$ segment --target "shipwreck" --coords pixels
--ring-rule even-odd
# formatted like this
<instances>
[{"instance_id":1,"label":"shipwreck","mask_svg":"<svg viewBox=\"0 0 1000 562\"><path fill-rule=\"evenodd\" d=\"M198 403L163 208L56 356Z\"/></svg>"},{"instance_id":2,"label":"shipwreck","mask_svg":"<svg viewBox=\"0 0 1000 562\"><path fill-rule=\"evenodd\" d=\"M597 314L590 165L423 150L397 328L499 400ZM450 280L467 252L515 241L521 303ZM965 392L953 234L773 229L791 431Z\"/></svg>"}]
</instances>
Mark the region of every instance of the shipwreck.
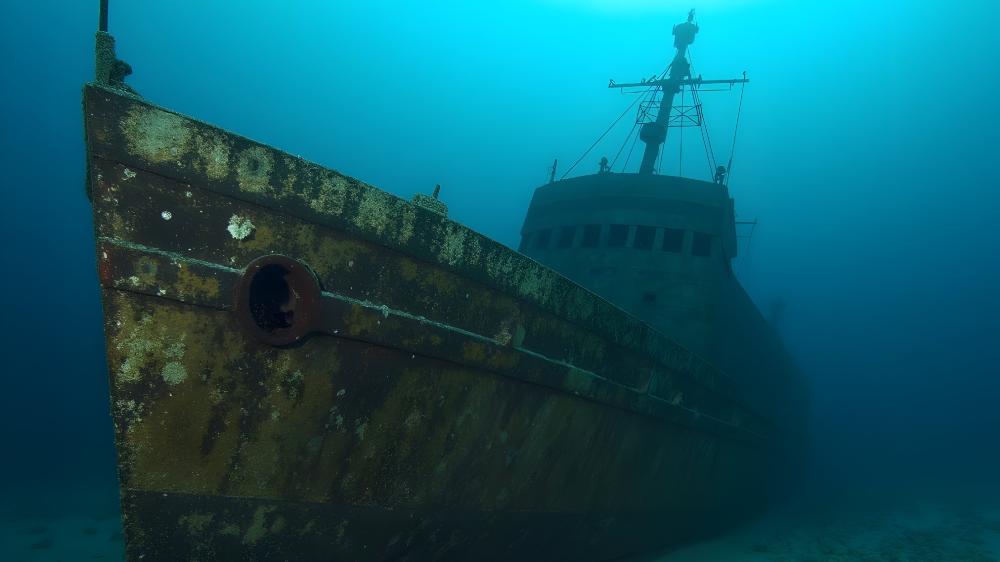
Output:
<instances>
[{"instance_id":1,"label":"shipwreck","mask_svg":"<svg viewBox=\"0 0 1000 562\"><path fill-rule=\"evenodd\" d=\"M636 86L652 89L660 112L640 125L647 153L637 173L610 172L553 181L538 188L524 223L521 251L515 251L449 219L444 203L432 195L406 201L356 179L150 103L124 84L129 67L115 57L104 4L95 81L83 88L88 194L92 203L127 556L128 560L609 560L675 544L721 527L766 503L770 483L789 468L800 428L803 394L795 367L728 268L735 251L733 204L724 181L706 181L656 174L652 166L672 121L670 101L678 90L708 83L684 71L685 50L698 28L691 20L674 28L678 51L670 72Z\"/></svg>"}]
</instances>

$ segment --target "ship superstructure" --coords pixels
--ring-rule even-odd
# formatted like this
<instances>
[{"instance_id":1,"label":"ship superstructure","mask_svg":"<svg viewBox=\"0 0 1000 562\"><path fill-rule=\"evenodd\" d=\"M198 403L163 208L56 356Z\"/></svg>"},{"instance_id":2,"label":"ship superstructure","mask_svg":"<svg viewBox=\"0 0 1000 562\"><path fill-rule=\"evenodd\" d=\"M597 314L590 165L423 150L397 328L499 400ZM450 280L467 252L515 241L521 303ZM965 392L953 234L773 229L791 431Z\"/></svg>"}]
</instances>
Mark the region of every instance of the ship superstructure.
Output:
<instances>
[{"instance_id":1,"label":"ship superstructure","mask_svg":"<svg viewBox=\"0 0 1000 562\"><path fill-rule=\"evenodd\" d=\"M728 186L732 156L726 165L717 165L710 143L699 91L706 87L740 86L741 90L750 81L745 77L712 81L693 76L686 54L699 29L692 10L686 21L673 27L675 54L666 71L652 78L630 83L610 82L609 87L630 90L639 94L636 124L638 139L645 144L638 170L615 172L605 157L595 174L556 179L554 169L550 182L536 189L523 224L519 250L625 309L729 373L761 411L775 411L774 404L786 402L790 396L775 396L786 391L801 394L796 371L778 336L743 289L730 266L739 250L735 205ZM706 180L657 173L669 130L698 126L701 131L713 176ZM783 409L788 424L796 424L803 412ZM694 106L677 103L683 92Z\"/></svg>"}]
</instances>

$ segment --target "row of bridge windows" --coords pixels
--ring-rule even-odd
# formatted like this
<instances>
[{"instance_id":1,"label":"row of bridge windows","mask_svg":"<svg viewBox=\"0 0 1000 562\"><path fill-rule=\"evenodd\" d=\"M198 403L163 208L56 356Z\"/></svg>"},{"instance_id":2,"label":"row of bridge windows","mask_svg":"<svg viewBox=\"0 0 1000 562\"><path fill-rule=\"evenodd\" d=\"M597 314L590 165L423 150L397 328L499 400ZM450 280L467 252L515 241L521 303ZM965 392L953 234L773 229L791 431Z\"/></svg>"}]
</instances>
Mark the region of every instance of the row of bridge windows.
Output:
<instances>
[{"instance_id":1,"label":"row of bridge windows","mask_svg":"<svg viewBox=\"0 0 1000 562\"><path fill-rule=\"evenodd\" d=\"M641 225L608 224L604 246L611 248L628 246L642 250L657 250L675 253L684 253L685 230ZM602 225L596 224L578 226L568 226L556 228L544 228L524 235L519 248L522 252L527 250L566 249L573 247L594 248L601 246ZM691 255L707 257L712 253L712 235L692 230L691 247ZM662 237L657 241L657 230L662 231ZM577 243L578 232L582 229Z\"/></svg>"}]
</instances>

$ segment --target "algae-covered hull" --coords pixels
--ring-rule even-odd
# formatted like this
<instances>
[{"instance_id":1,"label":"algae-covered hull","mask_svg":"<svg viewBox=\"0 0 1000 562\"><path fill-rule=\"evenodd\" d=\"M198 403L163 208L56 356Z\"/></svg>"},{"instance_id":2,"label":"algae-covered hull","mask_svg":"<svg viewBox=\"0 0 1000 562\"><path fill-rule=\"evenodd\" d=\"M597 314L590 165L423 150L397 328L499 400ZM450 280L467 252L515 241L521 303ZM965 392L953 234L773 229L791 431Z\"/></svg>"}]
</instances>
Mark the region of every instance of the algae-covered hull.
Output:
<instances>
[{"instance_id":1,"label":"algae-covered hull","mask_svg":"<svg viewBox=\"0 0 1000 562\"><path fill-rule=\"evenodd\" d=\"M104 87L91 85L84 90L90 191L93 206L128 559L133 560L379 560L474 559L604 560L671 544L692 536L757 500L770 455L770 428L742 405L725 376L646 325L541 265L425 208L421 208L343 175Z\"/></svg>"}]
</instances>

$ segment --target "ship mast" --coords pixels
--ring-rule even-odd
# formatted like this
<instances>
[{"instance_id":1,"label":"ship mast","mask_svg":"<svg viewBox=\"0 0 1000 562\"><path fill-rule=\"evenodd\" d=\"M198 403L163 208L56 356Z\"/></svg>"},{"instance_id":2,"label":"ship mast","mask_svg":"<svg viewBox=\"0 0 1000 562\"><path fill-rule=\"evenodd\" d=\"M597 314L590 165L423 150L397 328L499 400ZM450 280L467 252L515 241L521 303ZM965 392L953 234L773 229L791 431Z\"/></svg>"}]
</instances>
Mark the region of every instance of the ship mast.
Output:
<instances>
[{"instance_id":1,"label":"ship mast","mask_svg":"<svg viewBox=\"0 0 1000 562\"><path fill-rule=\"evenodd\" d=\"M694 9L689 12L687 21L674 26L673 33L676 52L673 60L668 68L667 77L635 83L618 84L613 81L609 84L609 88L641 87L657 86L661 93L661 99L655 120L643 124L638 137L646 144L639 172L641 174L652 174L661 148L666 139L675 95L686 85L717 84L741 84L749 81L745 79L721 80L704 80L700 77L692 78L690 72L690 65L686 56L688 47L693 43L699 28L694 21Z\"/></svg>"}]
</instances>

